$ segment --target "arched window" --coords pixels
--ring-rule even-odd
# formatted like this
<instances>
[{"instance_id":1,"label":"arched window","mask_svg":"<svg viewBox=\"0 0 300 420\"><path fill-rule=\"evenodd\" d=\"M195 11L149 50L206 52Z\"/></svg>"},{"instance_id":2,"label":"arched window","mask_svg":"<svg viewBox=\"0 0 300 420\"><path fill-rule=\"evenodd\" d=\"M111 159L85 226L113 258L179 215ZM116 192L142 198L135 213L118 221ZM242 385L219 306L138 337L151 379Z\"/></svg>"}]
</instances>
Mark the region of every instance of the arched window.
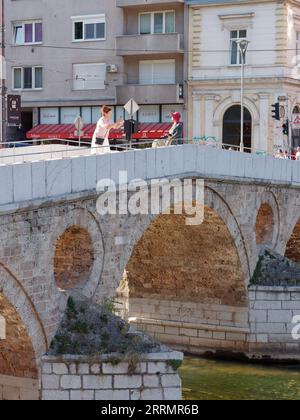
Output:
<instances>
[{"instance_id":1,"label":"arched window","mask_svg":"<svg viewBox=\"0 0 300 420\"><path fill-rule=\"evenodd\" d=\"M292 131L292 143L293 147L299 147L300 145L300 129L297 128L293 128ZM300 105L296 105L293 110L293 114L296 115L296 114L300 114Z\"/></svg>"},{"instance_id":2,"label":"arched window","mask_svg":"<svg viewBox=\"0 0 300 420\"><path fill-rule=\"evenodd\" d=\"M223 122L223 145L231 146L238 150L241 142L241 107L238 105L234 105L227 110L224 115ZM244 107L244 147L250 151L252 144L252 118L250 113L248 109Z\"/></svg>"}]
</instances>

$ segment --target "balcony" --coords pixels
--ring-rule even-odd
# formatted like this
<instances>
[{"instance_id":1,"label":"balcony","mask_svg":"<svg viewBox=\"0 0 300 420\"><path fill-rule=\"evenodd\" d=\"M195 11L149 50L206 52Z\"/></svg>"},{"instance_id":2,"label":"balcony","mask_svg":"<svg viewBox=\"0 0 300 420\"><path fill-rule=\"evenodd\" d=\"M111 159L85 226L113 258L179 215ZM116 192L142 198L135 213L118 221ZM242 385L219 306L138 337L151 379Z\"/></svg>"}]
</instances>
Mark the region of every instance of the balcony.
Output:
<instances>
[{"instance_id":1,"label":"balcony","mask_svg":"<svg viewBox=\"0 0 300 420\"><path fill-rule=\"evenodd\" d=\"M116 0L116 3L117 7L131 7L142 6L157 5L161 6L165 5L184 4L184 0Z\"/></svg>"},{"instance_id":2,"label":"balcony","mask_svg":"<svg viewBox=\"0 0 300 420\"><path fill-rule=\"evenodd\" d=\"M145 55L178 53L183 54L184 52L184 35L175 33L173 34L162 34L140 35L128 35L120 36L116 38L116 43L117 55L122 56L128 56Z\"/></svg>"},{"instance_id":3,"label":"balcony","mask_svg":"<svg viewBox=\"0 0 300 420\"><path fill-rule=\"evenodd\" d=\"M168 104L183 103L183 89L182 85L178 84L141 85L135 84L137 85L126 85L117 87L117 104L123 104L127 103L129 99L134 98L137 103L142 104Z\"/></svg>"}]
</instances>

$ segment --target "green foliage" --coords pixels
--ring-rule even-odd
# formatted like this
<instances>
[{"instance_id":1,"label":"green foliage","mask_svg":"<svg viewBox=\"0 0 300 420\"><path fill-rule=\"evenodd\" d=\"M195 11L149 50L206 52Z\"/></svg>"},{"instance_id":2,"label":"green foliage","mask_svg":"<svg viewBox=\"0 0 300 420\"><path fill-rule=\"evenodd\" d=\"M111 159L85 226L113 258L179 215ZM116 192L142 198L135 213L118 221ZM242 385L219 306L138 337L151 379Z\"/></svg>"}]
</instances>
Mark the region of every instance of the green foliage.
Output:
<instances>
[{"instance_id":1,"label":"green foliage","mask_svg":"<svg viewBox=\"0 0 300 420\"><path fill-rule=\"evenodd\" d=\"M260 256L256 267L251 280L251 284L256 285L259 283L259 280L262 273L262 267L264 258L263 254L262 256Z\"/></svg>"},{"instance_id":2,"label":"green foliage","mask_svg":"<svg viewBox=\"0 0 300 420\"><path fill-rule=\"evenodd\" d=\"M113 299L105 299L103 303L103 309L109 313L115 315L117 313L117 309L116 305L121 304Z\"/></svg>"},{"instance_id":3,"label":"green foliage","mask_svg":"<svg viewBox=\"0 0 300 420\"><path fill-rule=\"evenodd\" d=\"M71 297L69 297L67 304L67 315L68 319L74 319L76 318L78 314L76 308L76 304L73 298Z\"/></svg>"},{"instance_id":4,"label":"green foliage","mask_svg":"<svg viewBox=\"0 0 300 420\"><path fill-rule=\"evenodd\" d=\"M89 330L88 326L85 322L81 321L77 321L73 326L73 331L80 334L88 334Z\"/></svg>"},{"instance_id":5,"label":"green foliage","mask_svg":"<svg viewBox=\"0 0 300 420\"><path fill-rule=\"evenodd\" d=\"M182 365L183 362L180 360L169 360L168 362L167 360L167 365L169 366L175 371L179 370Z\"/></svg>"}]
</instances>

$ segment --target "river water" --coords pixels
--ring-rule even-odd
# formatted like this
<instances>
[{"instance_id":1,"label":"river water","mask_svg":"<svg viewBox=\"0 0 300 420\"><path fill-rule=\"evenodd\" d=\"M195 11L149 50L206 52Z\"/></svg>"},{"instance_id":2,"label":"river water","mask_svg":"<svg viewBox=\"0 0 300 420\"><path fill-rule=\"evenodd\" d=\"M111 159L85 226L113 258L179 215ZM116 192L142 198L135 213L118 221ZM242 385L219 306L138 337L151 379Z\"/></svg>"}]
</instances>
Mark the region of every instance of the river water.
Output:
<instances>
[{"instance_id":1,"label":"river water","mask_svg":"<svg viewBox=\"0 0 300 420\"><path fill-rule=\"evenodd\" d=\"M185 400L300 400L300 366L264 366L231 362L209 360L198 358L186 357L180 371L183 383L183 392Z\"/></svg>"}]
</instances>

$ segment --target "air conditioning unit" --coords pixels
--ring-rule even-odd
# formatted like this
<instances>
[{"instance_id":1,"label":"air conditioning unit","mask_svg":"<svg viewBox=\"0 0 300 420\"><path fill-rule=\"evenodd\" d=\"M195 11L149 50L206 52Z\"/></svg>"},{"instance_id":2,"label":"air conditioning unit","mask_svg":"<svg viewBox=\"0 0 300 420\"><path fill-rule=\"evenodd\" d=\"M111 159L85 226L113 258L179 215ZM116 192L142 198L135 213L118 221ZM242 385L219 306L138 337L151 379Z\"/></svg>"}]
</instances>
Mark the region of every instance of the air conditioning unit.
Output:
<instances>
[{"instance_id":1,"label":"air conditioning unit","mask_svg":"<svg viewBox=\"0 0 300 420\"><path fill-rule=\"evenodd\" d=\"M117 73L118 71L118 65L114 64L112 65L107 65L107 72L110 73Z\"/></svg>"}]
</instances>

